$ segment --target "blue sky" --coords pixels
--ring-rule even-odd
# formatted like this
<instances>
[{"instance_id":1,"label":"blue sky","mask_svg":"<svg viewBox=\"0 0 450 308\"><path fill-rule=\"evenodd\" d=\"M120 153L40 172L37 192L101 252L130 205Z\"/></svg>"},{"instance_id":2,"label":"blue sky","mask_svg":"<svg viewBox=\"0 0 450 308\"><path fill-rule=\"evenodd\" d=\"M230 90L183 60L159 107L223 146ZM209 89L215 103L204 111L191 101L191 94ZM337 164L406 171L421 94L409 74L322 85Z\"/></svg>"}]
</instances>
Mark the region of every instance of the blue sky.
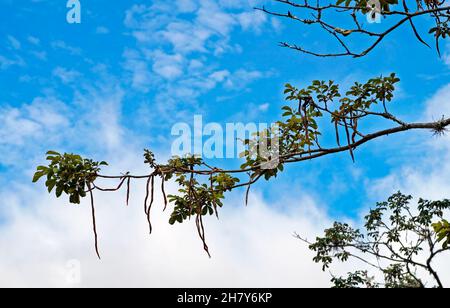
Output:
<instances>
[{"instance_id":1,"label":"blue sky","mask_svg":"<svg viewBox=\"0 0 450 308\"><path fill-rule=\"evenodd\" d=\"M279 118L283 101L283 85L288 82L302 88L315 79L335 80L345 85L395 71L402 80L392 110L408 121L422 120L427 110L427 102L450 82L445 43L443 58L414 40L411 31L405 27L395 33L370 55L358 60L347 58L319 59L278 47L278 41L288 41L323 50L331 50L334 45L317 31L255 12L252 7L273 1L192 0L166 1L126 1L82 0L82 24L67 24L65 1L25 0L0 0L0 185L9 184L13 190L43 193L43 188L30 186L30 177L36 164L41 163L47 149L81 153L99 160L109 159L117 172L123 168L142 173L145 167L139 163L143 148L150 148L166 159L173 138L170 134L171 126L180 121L192 123L194 114L201 114L206 122L270 122ZM400 187L389 186L385 192L373 193L373 185L397 173L401 166L413 167L425 155L423 147L431 136L426 133L413 133L373 142L357 152L356 164L345 154L290 167L278 180L255 187L262 201L281 212L290 207L286 195L306 195L333 220L342 217L358 218L362 209ZM220 166L237 166L239 161L214 161ZM19 199L18 204L22 207L34 206ZM361 46L365 41L355 41L354 46ZM236 198L243 198L240 191Z\"/></svg>"}]
</instances>

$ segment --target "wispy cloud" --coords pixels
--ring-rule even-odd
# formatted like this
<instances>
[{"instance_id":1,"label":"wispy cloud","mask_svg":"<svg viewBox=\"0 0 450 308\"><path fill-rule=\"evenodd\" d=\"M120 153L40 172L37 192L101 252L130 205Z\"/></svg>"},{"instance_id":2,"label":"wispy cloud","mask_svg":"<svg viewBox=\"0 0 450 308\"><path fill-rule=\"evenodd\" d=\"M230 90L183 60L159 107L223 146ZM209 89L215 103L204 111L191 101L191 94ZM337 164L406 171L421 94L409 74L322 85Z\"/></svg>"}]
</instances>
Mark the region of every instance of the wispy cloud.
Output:
<instances>
[{"instance_id":1,"label":"wispy cloud","mask_svg":"<svg viewBox=\"0 0 450 308\"><path fill-rule=\"evenodd\" d=\"M109 34L110 32L110 30L106 27L102 26L100 26L96 28L96 33L99 34Z\"/></svg>"},{"instance_id":2,"label":"wispy cloud","mask_svg":"<svg viewBox=\"0 0 450 308\"><path fill-rule=\"evenodd\" d=\"M450 69L450 43L447 42L445 46L445 50L443 56L443 60L445 65L447 65Z\"/></svg>"},{"instance_id":3,"label":"wispy cloud","mask_svg":"<svg viewBox=\"0 0 450 308\"><path fill-rule=\"evenodd\" d=\"M18 56L14 56L14 58L8 58L4 56L0 55L0 68L1 70L5 70L11 67L16 66L23 66L25 65L25 61L20 57Z\"/></svg>"},{"instance_id":4,"label":"wispy cloud","mask_svg":"<svg viewBox=\"0 0 450 308\"><path fill-rule=\"evenodd\" d=\"M27 148L29 152L33 147L32 145L38 145L40 141L45 140L50 143L54 141L54 137L60 139L60 130L67 128L69 123L68 119L64 114L64 103L54 98L50 98L38 97L29 104L25 104L19 107L3 106L0 110L0 146L0 152L10 154L1 158L0 163L10 165L8 164L26 165L26 159L33 159L29 156L25 157L24 149Z\"/></svg>"},{"instance_id":5,"label":"wispy cloud","mask_svg":"<svg viewBox=\"0 0 450 308\"><path fill-rule=\"evenodd\" d=\"M130 49L126 49L124 52L124 58L125 60L124 65L124 69L128 72L127 76L128 83L135 89L142 92L146 93L150 91L150 87L155 79L152 75L147 62L143 59L138 51ZM129 74L132 78L128 78Z\"/></svg>"},{"instance_id":6,"label":"wispy cloud","mask_svg":"<svg viewBox=\"0 0 450 308\"><path fill-rule=\"evenodd\" d=\"M60 41L55 41L51 43L52 48L62 50L67 52L72 55L77 56L81 55L82 54L82 50L80 48L71 46L66 43L66 42L59 40Z\"/></svg>"},{"instance_id":7,"label":"wispy cloud","mask_svg":"<svg viewBox=\"0 0 450 308\"><path fill-rule=\"evenodd\" d=\"M32 36L28 36L28 39L27 37L28 42L32 44L33 45L37 46L40 45L40 39L36 37Z\"/></svg>"},{"instance_id":8,"label":"wispy cloud","mask_svg":"<svg viewBox=\"0 0 450 308\"><path fill-rule=\"evenodd\" d=\"M21 44L19 40L14 37L10 35L7 37L9 45L15 50L20 50L22 45Z\"/></svg>"},{"instance_id":9,"label":"wispy cloud","mask_svg":"<svg viewBox=\"0 0 450 308\"><path fill-rule=\"evenodd\" d=\"M68 84L73 82L76 81L77 78L80 78L81 74L77 71L68 69L62 67L58 67L53 70L53 75L60 79L64 84Z\"/></svg>"},{"instance_id":10,"label":"wispy cloud","mask_svg":"<svg viewBox=\"0 0 450 308\"><path fill-rule=\"evenodd\" d=\"M35 154L39 157L49 149L62 149L66 151L91 151L95 148L95 152L115 151L119 154L125 132L120 124L124 92L119 83L111 76L104 77L99 73L95 82L83 79L79 80L72 96L62 98L55 91L49 90L47 95L42 95L35 98L29 103L17 104L13 106L3 105L0 109L0 153L10 153L10 155L1 157L0 164L15 167L21 167L22 171L29 165L33 165L36 161ZM53 71L64 82L73 82L79 76L78 72L60 68Z\"/></svg>"},{"instance_id":11,"label":"wispy cloud","mask_svg":"<svg viewBox=\"0 0 450 308\"><path fill-rule=\"evenodd\" d=\"M256 80L266 77L267 73L254 70L240 69L234 72L227 69L221 69L219 58L226 53L240 53L240 46L230 42L233 32L238 30L254 32L268 21L252 10L248 3L238 4L232 1L213 1L209 0L195 1L176 1L176 7L172 3L157 1L150 5L134 5L127 11L124 23L136 41L136 46L133 50L127 49L124 54L124 66L131 76L131 85L137 90L147 93L153 91L157 108L164 114L172 114L169 110L178 110L180 106L196 108L198 97L221 85L228 91L236 91L244 88ZM249 19L256 16L254 22L250 24Z\"/></svg>"},{"instance_id":12,"label":"wispy cloud","mask_svg":"<svg viewBox=\"0 0 450 308\"><path fill-rule=\"evenodd\" d=\"M431 131L419 141L422 145L419 149L420 153L409 153L415 157L413 164L403 163L395 167L390 174L380 179L372 180L368 182L369 192L377 196L384 198L386 194L400 190L408 194L412 194L416 197L428 198L434 200L446 198L450 198L450 158L449 154L450 146L450 136L447 134L443 136L433 136ZM425 104L426 108L422 118L426 121L435 121L440 120L443 116L450 117L450 83L435 93Z\"/></svg>"}]
</instances>

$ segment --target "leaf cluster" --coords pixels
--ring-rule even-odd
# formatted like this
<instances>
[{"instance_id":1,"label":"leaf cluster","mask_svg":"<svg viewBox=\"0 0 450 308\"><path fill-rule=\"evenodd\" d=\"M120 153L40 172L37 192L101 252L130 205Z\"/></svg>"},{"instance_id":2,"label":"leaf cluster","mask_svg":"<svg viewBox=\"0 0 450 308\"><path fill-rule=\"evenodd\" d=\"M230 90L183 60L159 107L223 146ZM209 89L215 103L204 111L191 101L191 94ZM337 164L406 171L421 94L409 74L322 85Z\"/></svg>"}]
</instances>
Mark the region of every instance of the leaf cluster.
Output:
<instances>
[{"instance_id":1,"label":"leaf cluster","mask_svg":"<svg viewBox=\"0 0 450 308\"><path fill-rule=\"evenodd\" d=\"M316 253L314 261L323 265L324 271L335 261L347 262L352 258L362 261L382 272L384 276L384 286L390 288L423 287L424 283L415 274L414 269L425 269L440 284L438 277L431 264L436 255L448 250L450 225L443 217L450 208L450 200L435 201L419 200L416 211L411 208L412 197L399 192L390 197L387 201L378 203L365 218L364 230L356 229L347 224L336 222L331 228L326 229L323 237L317 237L314 243L310 243L309 248ZM344 278L335 278L331 280L339 287L353 287L368 283L370 279L363 271L357 271ZM424 263L418 262L415 258L428 253L428 261ZM391 264L386 267L381 266L379 261L387 261ZM437 248L437 243L444 241L442 249ZM374 258L377 262L373 263L370 258ZM440 220L440 222L433 224L435 220Z\"/></svg>"},{"instance_id":2,"label":"leaf cluster","mask_svg":"<svg viewBox=\"0 0 450 308\"><path fill-rule=\"evenodd\" d=\"M38 181L43 177L47 178L45 184L50 194L55 188L55 193L58 198L64 193L68 195L71 203L76 204L80 204L80 200L86 196L90 186L96 179L98 174L101 170L101 166L106 166L107 162L96 162L90 159L84 159L80 155L64 153L64 155L54 151L49 151L46 158L49 162L48 166L39 166L33 178L33 183Z\"/></svg>"}]
</instances>

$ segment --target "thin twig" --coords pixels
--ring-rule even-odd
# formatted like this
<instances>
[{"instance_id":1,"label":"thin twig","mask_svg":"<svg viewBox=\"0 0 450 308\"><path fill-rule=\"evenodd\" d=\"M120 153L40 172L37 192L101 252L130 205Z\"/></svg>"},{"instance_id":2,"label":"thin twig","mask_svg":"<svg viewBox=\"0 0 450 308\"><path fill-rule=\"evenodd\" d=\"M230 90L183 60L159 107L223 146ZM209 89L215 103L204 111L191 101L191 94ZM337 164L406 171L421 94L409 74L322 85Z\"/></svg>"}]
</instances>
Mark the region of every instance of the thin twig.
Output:
<instances>
[{"instance_id":1,"label":"thin twig","mask_svg":"<svg viewBox=\"0 0 450 308\"><path fill-rule=\"evenodd\" d=\"M95 210L95 206L94 201L93 190L91 189L91 185L92 184L88 183L89 192L90 196L91 206L92 215L93 229L95 244L95 251L100 261L101 259L101 257L99 252L98 237L97 228Z\"/></svg>"}]
</instances>

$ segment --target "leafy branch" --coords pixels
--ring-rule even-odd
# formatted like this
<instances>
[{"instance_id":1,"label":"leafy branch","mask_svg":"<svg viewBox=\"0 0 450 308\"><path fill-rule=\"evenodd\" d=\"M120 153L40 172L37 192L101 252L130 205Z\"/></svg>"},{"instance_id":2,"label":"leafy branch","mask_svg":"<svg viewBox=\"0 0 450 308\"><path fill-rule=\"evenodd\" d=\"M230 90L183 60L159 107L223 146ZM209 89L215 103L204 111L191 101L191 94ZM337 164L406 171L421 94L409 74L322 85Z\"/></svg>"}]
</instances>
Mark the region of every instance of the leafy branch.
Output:
<instances>
[{"instance_id":1,"label":"leafy branch","mask_svg":"<svg viewBox=\"0 0 450 308\"><path fill-rule=\"evenodd\" d=\"M347 151L354 161L356 157L356 150L368 142L382 137L412 130L430 130L437 134L443 134L450 125L450 118L443 118L438 121L426 123L407 123L399 119L389 112L388 105L393 101L396 84L400 81L394 73L386 77L376 77L364 83L357 82L346 91L342 92L339 85L331 81L313 81L311 85L301 90L287 83L285 88L286 100L290 103L282 108L283 113L282 118L272 127L256 133L244 141L245 151L240 155L245 162L234 171L211 166L200 157L189 155L185 157L174 157L164 164L158 163L151 151L145 150L144 161L152 171L150 174L137 176L127 173L115 176L101 174L101 166L107 166L107 162L95 162L73 154L60 154L56 152L48 152L49 166L39 166L33 179L34 183L44 176L48 177L45 183L50 193L56 187L56 197L67 194L71 203L79 204L81 199L89 194L91 202L96 251L99 256L95 218L94 191L114 192L126 187L126 203L129 203L131 185L138 180L146 180L146 194L144 202L144 213L152 233L151 211L155 198L155 178L161 182L160 190L164 200L164 211L170 203L173 207L169 222L171 225L195 218L196 229L205 251L210 255L205 235L204 216L216 215L217 219L226 193L239 188L246 188L246 203L252 185L263 179L270 180L285 170L286 165L305 161ZM364 132L365 123L372 120L383 120L391 125L391 128L372 132ZM328 120L334 129L335 146L325 144L322 126ZM175 181L179 187L178 194L166 196L165 185L167 181ZM118 181L117 187L103 188L96 183L98 179Z\"/></svg>"},{"instance_id":2,"label":"leafy branch","mask_svg":"<svg viewBox=\"0 0 450 308\"><path fill-rule=\"evenodd\" d=\"M330 228L326 230L324 237L318 237L313 243L296 234L298 239L308 244L310 249L316 253L314 261L323 265L323 270L328 269L334 261L346 262L352 259L358 260L370 268L383 274L385 283L375 283L374 278L369 276L367 271L358 271L351 273L346 277L333 277L332 282L336 288L350 288L362 286L371 288L383 286L389 288L424 288L430 279L435 282L433 286L442 288L443 284L437 272L433 266L433 262L437 256L450 250L446 242L441 248L438 244L448 235L449 225L444 223L432 224L437 219L441 220L450 208L450 200L436 201L418 200L418 212L413 211L410 206L412 198L399 192L390 197L388 201L379 203L365 218L364 231L354 228L347 224L337 222ZM428 274L429 280L422 278L419 274L419 270Z\"/></svg>"}]
</instances>

